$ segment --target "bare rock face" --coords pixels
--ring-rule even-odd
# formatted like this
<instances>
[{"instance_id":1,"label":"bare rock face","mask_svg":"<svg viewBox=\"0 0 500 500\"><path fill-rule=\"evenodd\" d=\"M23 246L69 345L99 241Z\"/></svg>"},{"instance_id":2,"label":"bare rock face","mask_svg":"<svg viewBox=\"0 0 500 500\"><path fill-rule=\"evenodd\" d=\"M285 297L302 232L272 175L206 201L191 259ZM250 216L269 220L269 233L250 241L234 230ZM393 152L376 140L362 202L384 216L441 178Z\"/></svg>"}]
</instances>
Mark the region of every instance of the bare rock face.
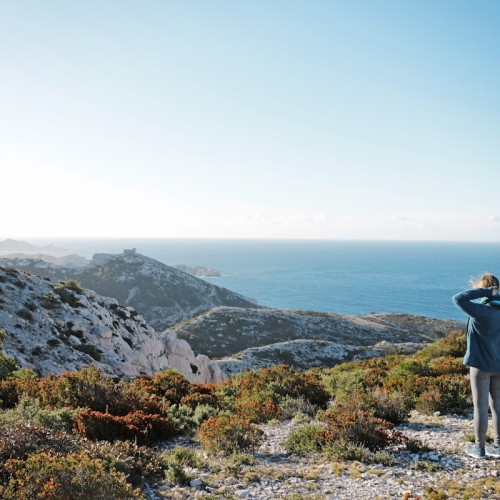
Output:
<instances>
[{"instance_id":1,"label":"bare rock face","mask_svg":"<svg viewBox=\"0 0 500 500\"><path fill-rule=\"evenodd\" d=\"M0 267L0 328L7 333L4 348L6 355L13 357L21 367L31 368L43 375L81 368L93 363L106 374L123 378L130 378L145 374L150 375L168 368L176 369L193 382L207 383L220 381L223 377L219 368L204 355L195 356L186 340L178 340L174 332L164 336L157 333L135 309L121 305L116 299L101 296L93 291L81 288L76 282L57 283L9 268Z\"/></svg>"}]
</instances>

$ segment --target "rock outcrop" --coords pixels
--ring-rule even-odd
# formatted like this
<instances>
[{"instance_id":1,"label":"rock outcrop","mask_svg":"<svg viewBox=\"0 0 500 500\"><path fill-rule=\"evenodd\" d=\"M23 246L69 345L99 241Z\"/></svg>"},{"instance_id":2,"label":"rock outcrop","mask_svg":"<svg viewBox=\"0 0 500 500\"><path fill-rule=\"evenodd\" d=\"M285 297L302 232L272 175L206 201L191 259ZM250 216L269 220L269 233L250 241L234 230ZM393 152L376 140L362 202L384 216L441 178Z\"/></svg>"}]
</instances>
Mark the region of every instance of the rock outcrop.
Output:
<instances>
[{"instance_id":1,"label":"rock outcrop","mask_svg":"<svg viewBox=\"0 0 500 500\"><path fill-rule=\"evenodd\" d=\"M236 293L212 284L153 259L137 253L133 250L127 250L120 254L96 254L87 266L80 268L69 268L49 264L45 261L29 259L0 259L0 265L9 266L58 281L75 279L83 286L105 296L113 297L121 303L132 307L141 313L149 324L159 331L219 306L256 307L254 303Z\"/></svg>"},{"instance_id":2,"label":"rock outcrop","mask_svg":"<svg viewBox=\"0 0 500 500\"><path fill-rule=\"evenodd\" d=\"M135 377L141 374L151 374L169 368L177 369L191 381L204 383L222 381L220 369L204 355L195 356L187 342L177 338L174 331L164 335L157 333L135 309L120 304L116 299L102 296L75 283L57 283L10 268L0 267L0 328L7 333L4 348L6 355L13 357L20 366L34 369L42 375L76 369L94 363L106 374L123 378Z\"/></svg>"}]
</instances>

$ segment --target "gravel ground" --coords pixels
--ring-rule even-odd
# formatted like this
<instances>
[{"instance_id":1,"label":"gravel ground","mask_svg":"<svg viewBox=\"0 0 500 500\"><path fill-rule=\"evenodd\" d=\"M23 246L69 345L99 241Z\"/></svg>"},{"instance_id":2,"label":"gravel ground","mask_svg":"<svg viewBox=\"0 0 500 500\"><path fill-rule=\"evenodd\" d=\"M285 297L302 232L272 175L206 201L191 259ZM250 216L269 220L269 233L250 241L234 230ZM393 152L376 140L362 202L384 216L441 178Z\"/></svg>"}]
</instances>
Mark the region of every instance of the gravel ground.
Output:
<instances>
[{"instance_id":1,"label":"gravel ground","mask_svg":"<svg viewBox=\"0 0 500 500\"><path fill-rule=\"evenodd\" d=\"M405 499L430 498L428 487L448 495L434 498L473 498L500 499L500 459L489 458L484 460L473 459L464 454L463 449L466 439L473 431L471 418L455 416L429 416L413 413L408 422L397 427L405 435L427 445L430 451L415 453L398 450L390 451L397 465L390 466L378 464L365 465L358 462L337 462L328 460L319 454L300 456L288 453L283 446L283 441L298 424L291 421L274 425L261 425L267 437L261 446L254 454L256 461L255 465L245 465L235 474L193 469L187 471L195 478L189 487L178 487L166 483L158 490L147 495L151 500L163 498L178 499L219 498L236 499L240 498L274 500L283 499L293 500L308 499L312 500L363 499ZM169 445L198 446L193 442L184 440Z\"/></svg>"}]
</instances>

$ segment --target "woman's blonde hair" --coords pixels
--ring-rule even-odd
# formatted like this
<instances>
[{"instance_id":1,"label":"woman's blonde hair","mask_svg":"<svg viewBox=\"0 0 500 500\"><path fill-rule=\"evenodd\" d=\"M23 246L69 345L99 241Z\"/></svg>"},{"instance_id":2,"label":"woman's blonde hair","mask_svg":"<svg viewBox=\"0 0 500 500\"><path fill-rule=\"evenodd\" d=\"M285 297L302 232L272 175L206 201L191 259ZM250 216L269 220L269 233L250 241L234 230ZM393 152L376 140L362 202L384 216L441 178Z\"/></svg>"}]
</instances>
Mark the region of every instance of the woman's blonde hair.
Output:
<instances>
[{"instance_id":1,"label":"woman's blonde hair","mask_svg":"<svg viewBox=\"0 0 500 500\"><path fill-rule=\"evenodd\" d=\"M479 277L475 279L471 279L471 285L475 288L480 288L499 287L499 282L498 278L494 275L490 273L485 273Z\"/></svg>"}]
</instances>

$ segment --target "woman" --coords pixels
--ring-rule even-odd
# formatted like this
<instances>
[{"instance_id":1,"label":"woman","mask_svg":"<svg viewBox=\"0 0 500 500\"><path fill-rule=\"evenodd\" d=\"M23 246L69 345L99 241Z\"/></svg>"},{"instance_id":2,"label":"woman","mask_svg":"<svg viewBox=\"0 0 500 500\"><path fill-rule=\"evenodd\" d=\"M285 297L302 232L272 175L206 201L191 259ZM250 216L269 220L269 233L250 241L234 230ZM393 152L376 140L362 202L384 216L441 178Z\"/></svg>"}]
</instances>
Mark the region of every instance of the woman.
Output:
<instances>
[{"instance_id":1,"label":"woman","mask_svg":"<svg viewBox=\"0 0 500 500\"><path fill-rule=\"evenodd\" d=\"M455 295L452 300L456 306L466 313L469 317L467 328L467 350L463 361L470 369L470 378L474 408L474 422L475 444L466 446L465 451L468 455L477 458L484 458L488 455L500 457L500 294L497 298L499 287L499 279L492 274L486 273L473 284L474 288ZM488 422L488 403L491 409L494 435L494 442L492 446L485 447Z\"/></svg>"}]
</instances>

